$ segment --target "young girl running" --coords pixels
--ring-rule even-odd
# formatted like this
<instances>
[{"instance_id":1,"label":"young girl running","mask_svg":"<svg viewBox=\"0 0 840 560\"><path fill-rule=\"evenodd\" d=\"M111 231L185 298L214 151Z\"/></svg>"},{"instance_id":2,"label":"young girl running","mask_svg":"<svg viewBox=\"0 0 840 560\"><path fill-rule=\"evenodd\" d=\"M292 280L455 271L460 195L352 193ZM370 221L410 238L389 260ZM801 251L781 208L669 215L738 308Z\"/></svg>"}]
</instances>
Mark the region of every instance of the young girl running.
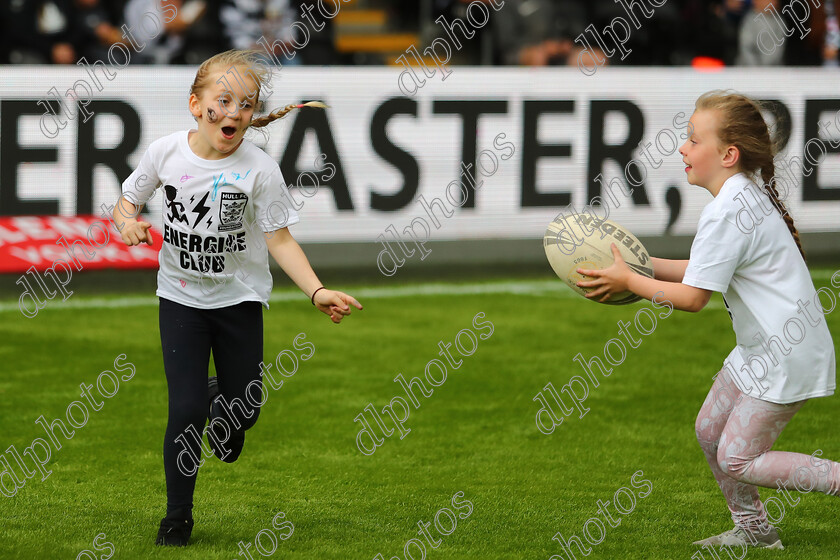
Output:
<instances>
[{"instance_id":1,"label":"young girl running","mask_svg":"<svg viewBox=\"0 0 840 560\"><path fill-rule=\"evenodd\" d=\"M797 453L769 451L784 427L809 398L832 395L835 388L835 356L833 343L804 259L797 230L777 192L774 176L774 150L767 126L756 103L745 96L710 91L699 98L688 128L689 138L680 149L689 183L707 189L714 198L703 210L688 262L653 258L655 280L631 272L613 245L615 264L604 270L578 270L595 280L581 281L578 286L595 288L587 297L602 298L628 289L649 300L659 292L678 309L697 312L707 304L713 291L721 292L732 319L737 345L725 360L696 420L696 435L731 513L735 528L693 544L712 546L726 545L783 548L775 527L771 526L756 486L837 494L840 489L840 464Z\"/></svg>"},{"instance_id":2,"label":"young girl running","mask_svg":"<svg viewBox=\"0 0 840 560\"><path fill-rule=\"evenodd\" d=\"M251 384L261 388L263 349L262 305L267 308L271 285L267 251L318 309L338 324L350 311L350 305L363 309L352 296L324 288L287 228L300 220L291 204L285 204L289 196L277 162L243 137L249 127L263 127L301 105L290 105L267 116L251 120L261 88L268 78L256 52L230 51L209 58L198 69L189 97L189 109L197 122L197 130L177 132L151 143L135 171L123 182L123 194L114 211L114 220L125 244L153 243L148 223L134 218L160 185L165 195L163 236L158 277L159 324L169 399L169 414L163 450L167 492L167 512L160 524L156 545L187 545L193 526L193 497L201 449L200 440L187 434L202 434L209 414L211 422L207 438L214 453L227 463L237 459L244 443L244 432L255 424L260 410L249 404L257 397L246 395ZM218 378L207 379L211 350Z\"/></svg>"}]
</instances>

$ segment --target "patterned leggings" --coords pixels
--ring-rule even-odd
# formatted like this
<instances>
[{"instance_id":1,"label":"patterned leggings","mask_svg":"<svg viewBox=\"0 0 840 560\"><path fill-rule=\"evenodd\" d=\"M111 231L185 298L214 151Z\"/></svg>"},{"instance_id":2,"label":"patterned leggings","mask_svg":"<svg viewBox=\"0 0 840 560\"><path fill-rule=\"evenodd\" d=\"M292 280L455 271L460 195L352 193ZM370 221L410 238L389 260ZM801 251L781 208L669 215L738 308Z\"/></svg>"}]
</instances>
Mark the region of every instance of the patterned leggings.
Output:
<instances>
[{"instance_id":1,"label":"patterned leggings","mask_svg":"<svg viewBox=\"0 0 840 560\"><path fill-rule=\"evenodd\" d=\"M835 496L840 490L840 464L804 454L769 450L785 426L806 401L783 405L755 399L743 394L732 381L725 369L719 373L698 415L695 428L697 437L716 480L725 497L735 525L751 530L766 530L767 516L756 486L802 491L816 491Z\"/></svg>"}]
</instances>

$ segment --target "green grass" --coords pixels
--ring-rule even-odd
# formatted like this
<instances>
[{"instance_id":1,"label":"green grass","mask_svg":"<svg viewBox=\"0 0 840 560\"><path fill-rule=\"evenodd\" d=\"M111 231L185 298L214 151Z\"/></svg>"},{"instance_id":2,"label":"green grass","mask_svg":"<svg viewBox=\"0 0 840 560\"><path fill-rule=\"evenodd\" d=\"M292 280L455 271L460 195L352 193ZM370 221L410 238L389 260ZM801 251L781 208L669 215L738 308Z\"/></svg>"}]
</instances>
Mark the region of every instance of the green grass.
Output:
<instances>
[{"instance_id":1,"label":"green grass","mask_svg":"<svg viewBox=\"0 0 840 560\"><path fill-rule=\"evenodd\" d=\"M115 548L114 558L240 559L238 542L252 542L281 510L294 525L294 535L279 544L273 557L298 559L403 558L403 545L418 534L417 521L431 521L459 490L475 509L447 536L436 550L427 546L427 559L546 559L562 552L552 535L580 534L585 521L598 514L596 500L607 501L641 469L653 488L588 557L606 559L687 559L697 550L690 542L730 527L728 512L694 437L694 419L721 362L735 342L729 319L720 305L697 314L674 312L592 391L585 405L592 410L582 418L572 415L550 436L536 430L534 396L549 380L558 388L580 372L573 355L602 355L604 342L617 335L617 320L630 321L644 303L618 308L595 305L557 285L557 289L527 292L363 298L365 309L337 328L303 299L274 303L265 316L265 358L270 361L302 331L317 350L278 391L270 391L258 424L248 432L244 453L234 465L209 459L198 475L192 545L185 549L160 549L152 545L166 503L161 451L167 411L155 306L64 309L52 302L31 321L12 311L0 312L0 359L5 366L0 381L0 451L14 444L19 451L44 434L34 419L63 417L68 403L79 398L79 383L89 384L122 353L136 366L136 375L53 455L48 479L30 478L14 498L0 497L0 558L76 558L101 532ZM438 341L449 342L481 311L496 329L432 395L411 411L404 440L393 434L371 457L360 454L354 442L360 426L352 420L369 402L380 408L402 391L392 378L422 376L426 362L438 356ZM781 525L786 551L750 551L747 558L836 559L840 548L836 498L810 494L787 511ZM784 431L775 448L808 453L821 448L827 458L840 458L840 442L834 433L840 401L832 398L811 401ZM840 339L840 310L826 316L836 341ZM830 287L826 270L818 271L816 285Z\"/></svg>"}]
</instances>

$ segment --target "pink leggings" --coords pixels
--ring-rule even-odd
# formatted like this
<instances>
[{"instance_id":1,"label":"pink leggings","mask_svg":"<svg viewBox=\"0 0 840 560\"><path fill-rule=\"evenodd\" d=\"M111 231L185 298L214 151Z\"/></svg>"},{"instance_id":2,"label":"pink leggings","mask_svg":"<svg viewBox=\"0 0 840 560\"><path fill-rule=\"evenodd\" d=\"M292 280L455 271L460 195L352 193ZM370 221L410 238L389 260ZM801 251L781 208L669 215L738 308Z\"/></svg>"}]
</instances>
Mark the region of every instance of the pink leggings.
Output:
<instances>
[{"instance_id":1,"label":"pink leggings","mask_svg":"<svg viewBox=\"0 0 840 560\"><path fill-rule=\"evenodd\" d=\"M756 486L784 489L788 491L816 491L835 496L840 488L840 464L804 454L769 450L785 426L806 401L783 405L755 399L743 394L732 381L727 371L720 371L698 415L695 428L697 437L716 480L726 500L735 524L751 530L767 528L767 516Z\"/></svg>"}]
</instances>

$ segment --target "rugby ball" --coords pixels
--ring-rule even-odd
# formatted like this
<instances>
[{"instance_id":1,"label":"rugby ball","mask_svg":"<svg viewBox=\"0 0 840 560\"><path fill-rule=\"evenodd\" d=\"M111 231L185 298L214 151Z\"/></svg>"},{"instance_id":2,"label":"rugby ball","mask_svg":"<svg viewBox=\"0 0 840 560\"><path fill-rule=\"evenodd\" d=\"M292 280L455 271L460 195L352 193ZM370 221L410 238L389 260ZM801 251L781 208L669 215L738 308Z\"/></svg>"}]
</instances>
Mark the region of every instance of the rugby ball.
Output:
<instances>
[{"instance_id":1,"label":"rugby ball","mask_svg":"<svg viewBox=\"0 0 840 560\"><path fill-rule=\"evenodd\" d=\"M550 265L559 278L575 291L583 296L594 288L582 288L575 285L578 281L591 279L576 272L576 268L593 269L605 269L615 262L610 247L610 243L615 243L623 259L631 269L640 274L652 278L654 274L652 263L647 251L639 240L625 228L614 222L586 213L560 213L549 225L544 236L544 249ZM602 304L621 305L640 301L641 297L629 291L613 295Z\"/></svg>"}]
</instances>

